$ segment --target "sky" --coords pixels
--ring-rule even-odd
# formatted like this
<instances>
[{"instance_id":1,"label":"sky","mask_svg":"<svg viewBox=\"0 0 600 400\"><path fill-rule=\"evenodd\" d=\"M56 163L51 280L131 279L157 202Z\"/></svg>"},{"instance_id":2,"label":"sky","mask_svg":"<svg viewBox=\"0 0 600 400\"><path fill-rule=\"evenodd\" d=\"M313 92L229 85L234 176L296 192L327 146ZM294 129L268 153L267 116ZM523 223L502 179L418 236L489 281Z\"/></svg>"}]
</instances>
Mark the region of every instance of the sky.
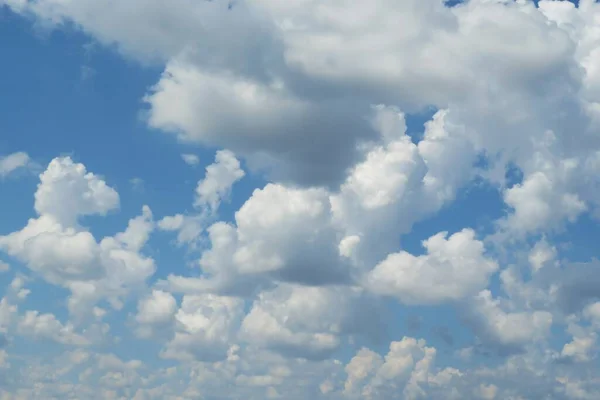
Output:
<instances>
[{"instance_id":1,"label":"sky","mask_svg":"<svg viewBox=\"0 0 600 400\"><path fill-rule=\"evenodd\" d=\"M466 0L324 0L0 0L0 295L0 399L334 399L402 400L425 399L599 399L600 260L600 4L592 0Z\"/></svg>"}]
</instances>

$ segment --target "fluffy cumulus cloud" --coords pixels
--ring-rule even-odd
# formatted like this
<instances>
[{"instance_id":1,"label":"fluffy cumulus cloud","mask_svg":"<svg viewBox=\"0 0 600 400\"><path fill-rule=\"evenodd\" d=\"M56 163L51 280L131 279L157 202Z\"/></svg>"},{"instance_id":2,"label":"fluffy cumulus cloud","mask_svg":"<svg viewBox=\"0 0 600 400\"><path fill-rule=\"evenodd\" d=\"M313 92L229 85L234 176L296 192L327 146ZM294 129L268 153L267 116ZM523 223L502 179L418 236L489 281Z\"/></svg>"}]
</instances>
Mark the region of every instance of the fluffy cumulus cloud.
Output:
<instances>
[{"instance_id":1,"label":"fluffy cumulus cloud","mask_svg":"<svg viewBox=\"0 0 600 400\"><path fill-rule=\"evenodd\" d=\"M286 284L260 294L242 323L240 334L243 339L253 344L270 349L284 355L316 359L327 357L352 335L375 335L381 326L379 317L382 310L358 288L336 287L309 287Z\"/></svg>"},{"instance_id":2,"label":"fluffy cumulus cloud","mask_svg":"<svg viewBox=\"0 0 600 400\"><path fill-rule=\"evenodd\" d=\"M53 159L45 172L40 175L40 182L35 193L35 204L36 218L31 218L21 230L0 237L0 248L23 263L33 272L50 283L61 286L71 292L68 302L69 312L84 317L99 300L107 300L115 308L121 308L121 298L137 286L142 285L155 271L154 261L140 253L154 227L151 210L145 205L141 215L130 220L126 229L112 237L106 237L99 241L86 229L77 222L82 216L98 214L103 215L119 207L119 197L116 191L92 173L87 172L85 166L66 157Z\"/></svg>"},{"instance_id":3,"label":"fluffy cumulus cloud","mask_svg":"<svg viewBox=\"0 0 600 400\"><path fill-rule=\"evenodd\" d=\"M152 195L153 178L136 171L149 190L127 193L115 171L92 171L67 155L44 161L21 151L0 156L0 191L9 208L0 227L0 273L6 288L0 301L0 398L179 399L183 398L402 399L600 399L598 359L600 323L600 269L596 227L600 211L600 4L592 0L471 0L451 3L440 0L299 0L175 1L151 0L0 0L1 11L47 29L78 31L96 44L116 51L133 68L161 68L147 91L138 93L145 127L171 135L164 140L179 141L178 164L195 177L183 209ZM33 178L17 171L36 171L45 162L29 198L14 200ZM206 148L215 154L203 172ZM169 179L190 183L175 173Z\"/></svg>"},{"instance_id":4,"label":"fluffy cumulus cloud","mask_svg":"<svg viewBox=\"0 0 600 400\"><path fill-rule=\"evenodd\" d=\"M245 173L240 167L240 163L231 151L224 150L216 152L215 163L210 165L206 169L206 175L204 179L199 182L196 191L196 199L194 205L198 207L203 206L207 206L214 210L217 208L221 200L227 199L234 183L244 177Z\"/></svg>"},{"instance_id":5,"label":"fluffy cumulus cloud","mask_svg":"<svg viewBox=\"0 0 600 400\"><path fill-rule=\"evenodd\" d=\"M240 299L209 294L203 295L188 295L183 297L180 307L175 314L176 328L173 336L162 353L163 357L168 358L183 359L198 358L202 360L219 360L226 357L228 349L234 342L237 329L239 325L243 309L243 303Z\"/></svg>"},{"instance_id":6,"label":"fluffy cumulus cloud","mask_svg":"<svg viewBox=\"0 0 600 400\"><path fill-rule=\"evenodd\" d=\"M246 174L241 167L240 162L230 150L221 150L216 153L214 162L206 167L204 178L197 183L193 205L197 212L185 214L178 214L163 217L158 223L158 228L164 231L177 232L176 242L180 245L197 243L200 235L217 213L221 203L229 201L232 188L234 184L243 178ZM196 155L187 154L183 156L185 162L191 165L196 165L199 161Z\"/></svg>"},{"instance_id":7,"label":"fluffy cumulus cloud","mask_svg":"<svg viewBox=\"0 0 600 400\"><path fill-rule=\"evenodd\" d=\"M474 239L474 231L466 229L447 238L448 233L442 232L422 242L428 253L424 255L415 257L409 253L403 252L391 254L371 271L368 277L368 285L376 292L387 295L396 296L403 302L411 304L424 304L459 300L486 287L490 276L497 270L498 266L494 261L486 258L483 254L483 243Z\"/></svg>"}]
</instances>

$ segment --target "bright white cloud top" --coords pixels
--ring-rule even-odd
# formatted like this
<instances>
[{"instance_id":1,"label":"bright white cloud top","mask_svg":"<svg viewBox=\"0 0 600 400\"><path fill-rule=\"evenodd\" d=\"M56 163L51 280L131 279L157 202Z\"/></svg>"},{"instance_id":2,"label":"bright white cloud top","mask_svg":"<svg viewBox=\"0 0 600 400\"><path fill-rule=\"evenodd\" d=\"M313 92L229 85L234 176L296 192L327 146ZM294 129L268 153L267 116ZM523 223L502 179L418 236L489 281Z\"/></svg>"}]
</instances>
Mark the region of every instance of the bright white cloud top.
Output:
<instances>
[{"instance_id":1,"label":"bright white cloud top","mask_svg":"<svg viewBox=\"0 0 600 400\"><path fill-rule=\"evenodd\" d=\"M68 35L83 35L95 45L116 50L120 61L144 70L159 67L162 72L145 92L136 93L146 129L172 136L148 135L135 140L177 142L183 149L170 162L183 165L195 181L183 202L153 187L142 166L159 175L166 160L139 161L131 154L132 170L145 184L135 195L116 183L118 171L97 169L72 148L70 155L37 156L35 145L0 154L0 196L15 219L0 224L0 277L8 279L0 301L0 399L160 399L599 399L600 267L599 261L600 167L600 4L592 0L469 0L447 4L441 0L119 0L0 0L1 11L13 18ZM27 198L15 185L19 169L45 164ZM488 195L485 202L468 198L483 187ZM212 160L197 154L199 148L212 151ZM424 120L415 129L412 119Z\"/></svg>"}]
</instances>

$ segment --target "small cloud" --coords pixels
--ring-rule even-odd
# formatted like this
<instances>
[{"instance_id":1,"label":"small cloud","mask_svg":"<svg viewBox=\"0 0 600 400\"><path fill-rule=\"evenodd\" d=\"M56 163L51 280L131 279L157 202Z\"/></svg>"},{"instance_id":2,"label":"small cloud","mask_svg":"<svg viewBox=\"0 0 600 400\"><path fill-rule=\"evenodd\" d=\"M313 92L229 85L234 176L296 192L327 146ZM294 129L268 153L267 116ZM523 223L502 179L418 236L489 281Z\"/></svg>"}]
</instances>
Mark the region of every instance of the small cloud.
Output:
<instances>
[{"instance_id":1,"label":"small cloud","mask_svg":"<svg viewBox=\"0 0 600 400\"><path fill-rule=\"evenodd\" d=\"M466 347L460 349L456 351L456 355L463 360L466 361L470 360L473 356L474 352L474 348L472 347Z\"/></svg>"},{"instance_id":2,"label":"small cloud","mask_svg":"<svg viewBox=\"0 0 600 400\"><path fill-rule=\"evenodd\" d=\"M32 292L28 289L22 289L17 293L17 297L19 300L23 300Z\"/></svg>"},{"instance_id":3,"label":"small cloud","mask_svg":"<svg viewBox=\"0 0 600 400\"><path fill-rule=\"evenodd\" d=\"M6 156L0 156L0 178L4 178L8 176L14 172L20 169L28 167L31 163L30 157L27 153L23 152L16 152Z\"/></svg>"},{"instance_id":4,"label":"small cloud","mask_svg":"<svg viewBox=\"0 0 600 400\"><path fill-rule=\"evenodd\" d=\"M137 178L134 178L130 179L130 183L134 191L142 192L144 189L144 180L136 177Z\"/></svg>"},{"instance_id":5,"label":"small cloud","mask_svg":"<svg viewBox=\"0 0 600 400\"><path fill-rule=\"evenodd\" d=\"M10 266L7 263L0 260L0 273L2 273L6 272L10 270Z\"/></svg>"},{"instance_id":6,"label":"small cloud","mask_svg":"<svg viewBox=\"0 0 600 400\"><path fill-rule=\"evenodd\" d=\"M199 164L200 160L198 156L194 154L182 154L181 156L184 162L188 164L188 165L195 166Z\"/></svg>"}]
</instances>

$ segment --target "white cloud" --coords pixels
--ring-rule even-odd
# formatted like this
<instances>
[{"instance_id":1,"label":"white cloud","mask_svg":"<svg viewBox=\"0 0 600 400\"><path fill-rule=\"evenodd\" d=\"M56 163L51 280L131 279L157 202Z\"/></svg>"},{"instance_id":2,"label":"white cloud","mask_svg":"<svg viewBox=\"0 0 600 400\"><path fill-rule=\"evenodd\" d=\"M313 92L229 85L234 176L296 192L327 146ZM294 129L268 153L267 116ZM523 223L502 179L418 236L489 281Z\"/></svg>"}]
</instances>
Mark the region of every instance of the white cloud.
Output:
<instances>
[{"instance_id":1,"label":"white cloud","mask_svg":"<svg viewBox=\"0 0 600 400\"><path fill-rule=\"evenodd\" d=\"M372 104L394 104L413 110L432 105L439 108L449 108L454 122L467 127L465 133L476 147L494 156L501 153L521 164L531 152L530 136L542 136L545 130L570 126L550 117L566 106L573 117L590 108L574 99L580 92L590 104L596 99L597 73L593 66L595 37L591 28L597 8L594 4L576 10L542 1L539 11L530 2L472 1L459 7L447 8L439 0L356 2L344 1L323 5L316 2L290 1L283 5L271 0L238 2L230 7L224 2L193 3L181 0L167 6L155 0L145 5L145 13L136 13L137 1L131 0L105 11L93 2L82 4L44 0L33 3L8 2L16 12L33 14L41 20L55 24L70 21L104 44L114 44L125 54L143 59L154 58L166 64L164 75L148 96L150 125L177 133L182 138L231 149L261 165L267 163L276 176L302 182L340 182L346 169L357 161L356 143L375 137L372 128L363 122ZM115 20L122 26L136 26L136 29L114 29ZM585 126L585 121L572 118L575 127ZM548 18L567 23L551 24ZM515 31L528 38L525 43Z\"/></svg>"},{"instance_id":2,"label":"white cloud","mask_svg":"<svg viewBox=\"0 0 600 400\"><path fill-rule=\"evenodd\" d=\"M24 301L31 292L29 289L24 288L26 281L24 277L17 275L12 281L9 286L10 290L9 293L15 295L17 301Z\"/></svg>"},{"instance_id":3,"label":"white cloud","mask_svg":"<svg viewBox=\"0 0 600 400\"><path fill-rule=\"evenodd\" d=\"M265 279L281 279L287 281L315 284L347 281L351 275L361 275L359 271L372 268L373 264L395 247L394 235L408 232L414 222L436 211L453 198L457 189L469 179L472 150L445 120L447 112L439 112L427 125L424 139L416 146L405 133L404 115L394 108L380 106L375 108L373 122L381 134L384 145L368 145L365 150L366 160L349 171L347 179L338 192L319 188L299 188L282 184L268 184L262 189L257 189L235 215L235 226L220 222L212 225L208 230L211 249L203 254L199 263L206 276L196 282L199 288L241 292L250 290ZM162 229L181 230L187 217L180 215L161 220ZM452 164L454 173L447 171Z\"/></svg>"},{"instance_id":4,"label":"white cloud","mask_svg":"<svg viewBox=\"0 0 600 400\"><path fill-rule=\"evenodd\" d=\"M480 383L479 387L474 390L474 394L478 396L479 398L487 400L493 400L495 399L498 392L498 387L492 384L489 385L481 384Z\"/></svg>"},{"instance_id":5,"label":"white cloud","mask_svg":"<svg viewBox=\"0 0 600 400\"><path fill-rule=\"evenodd\" d=\"M521 311L517 312L505 311L502 306L501 301L493 298L490 290L484 290L469 300L466 306L468 310L466 316L470 317L476 334L486 345L494 346L501 351L512 352L522 350L523 346L545 339L550 334L550 328L553 322L553 317L551 313L546 311Z\"/></svg>"},{"instance_id":6,"label":"white cloud","mask_svg":"<svg viewBox=\"0 0 600 400\"><path fill-rule=\"evenodd\" d=\"M273 290L261 293L242 322L240 336L253 344L262 346L288 356L318 359L326 357L336 350L345 336L352 334L372 334L380 328L375 316L379 310L360 289L343 287L311 287L283 284Z\"/></svg>"},{"instance_id":7,"label":"white cloud","mask_svg":"<svg viewBox=\"0 0 600 400\"><path fill-rule=\"evenodd\" d=\"M243 314L243 302L235 298L207 294L203 295L188 295L184 296L180 307L175 314L176 330L173 337L167 344L160 356L166 358L188 360L197 358L204 361L215 361L225 358Z\"/></svg>"},{"instance_id":8,"label":"white cloud","mask_svg":"<svg viewBox=\"0 0 600 400\"><path fill-rule=\"evenodd\" d=\"M591 320L591 326L584 326L580 322L578 318L573 315L567 318L567 332L572 336L572 340L564 345L560 354L563 359L580 363L585 362L589 362L595 359L598 353L597 334L597 322L595 313L598 304L590 304L583 310L582 315L585 319Z\"/></svg>"},{"instance_id":9,"label":"white cloud","mask_svg":"<svg viewBox=\"0 0 600 400\"><path fill-rule=\"evenodd\" d=\"M146 338L151 337L162 331L169 330L173 321L174 316L177 309L177 303L175 299L170 293L159 290L152 290L150 294L142 298L138 301L137 310L135 317L135 321L138 325L135 332L139 337Z\"/></svg>"},{"instance_id":10,"label":"white cloud","mask_svg":"<svg viewBox=\"0 0 600 400\"><path fill-rule=\"evenodd\" d=\"M27 224L22 230L0 238L0 246L11 255L21 258L33 270L43 272L52 282L64 278L85 278L89 273L92 277L95 271L89 267L96 259L98 255L97 243L91 234L85 231L79 232L72 228L65 229L51 216L41 216L36 219L30 219Z\"/></svg>"},{"instance_id":11,"label":"white cloud","mask_svg":"<svg viewBox=\"0 0 600 400\"><path fill-rule=\"evenodd\" d=\"M7 297L3 297L0 301L0 334L5 335L8 331L12 324L14 318L18 310L16 305L10 303Z\"/></svg>"},{"instance_id":12,"label":"white cloud","mask_svg":"<svg viewBox=\"0 0 600 400\"><path fill-rule=\"evenodd\" d=\"M377 293L396 297L406 304L432 304L459 300L477 292L487 286L489 278L498 268L497 263L484 255L483 243L475 239L475 233L469 228L451 235L448 239L446 231L433 236L422 243L428 253L421 256L414 256L406 252L391 254L368 274L368 288Z\"/></svg>"},{"instance_id":13,"label":"white cloud","mask_svg":"<svg viewBox=\"0 0 600 400\"><path fill-rule=\"evenodd\" d=\"M202 254L199 264L206 275L204 282L207 289L240 292L252 291L256 288L259 281L265 282L274 279L311 284L319 284L345 281L348 273L340 259L335 241L337 236L329 223L329 204L326 190L319 189L296 189L274 184L269 184L262 189L257 189L235 215L236 226L219 221L208 228L208 236L212 247Z\"/></svg>"},{"instance_id":14,"label":"white cloud","mask_svg":"<svg viewBox=\"0 0 600 400\"><path fill-rule=\"evenodd\" d=\"M138 312L136 316L136 321L143 324L151 324L168 322L175 313L177 305L173 296L169 293L158 290L153 290L149 296L139 301L138 306Z\"/></svg>"},{"instance_id":15,"label":"white cloud","mask_svg":"<svg viewBox=\"0 0 600 400\"><path fill-rule=\"evenodd\" d=\"M186 153L181 155L182 158L185 163L191 166L195 166L199 164L200 160L200 159L197 155L188 153Z\"/></svg>"},{"instance_id":16,"label":"white cloud","mask_svg":"<svg viewBox=\"0 0 600 400\"><path fill-rule=\"evenodd\" d=\"M5 262L0 260L0 272L6 272L10 270L10 266L9 264Z\"/></svg>"},{"instance_id":17,"label":"white cloud","mask_svg":"<svg viewBox=\"0 0 600 400\"><path fill-rule=\"evenodd\" d=\"M92 173L88 173L84 165L79 163L75 163L68 157L52 159L45 172L40 175L40 183L35 194L35 210L41 216L51 217L64 228L73 227L79 216L94 215L103 215L119 206L119 197L116 191L110 187L101 179Z\"/></svg>"},{"instance_id":18,"label":"white cloud","mask_svg":"<svg viewBox=\"0 0 600 400\"><path fill-rule=\"evenodd\" d=\"M397 235L409 233L414 223L436 212L454 198L456 191L471 179L471 171L475 153L462 135L461 130L447 122L448 111L439 111L426 124L423 138L417 145L407 136L404 115L395 108L379 106L375 108L374 123L383 140L383 144L367 147L364 160L351 169L339 192L330 196L333 219L337 227L351 236L361 235L360 245L356 246L355 252L367 260L367 264L376 262L397 247L396 239ZM379 235L370 235L375 231L383 233Z\"/></svg>"},{"instance_id":19,"label":"white cloud","mask_svg":"<svg viewBox=\"0 0 600 400\"><path fill-rule=\"evenodd\" d=\"M505 202L516 211L506 221L510 228L518 232L538 231L547 226L556 226L566 219L570 222L574 222L578 216L587 210L587 206L577 193L571 191L567 188L557 190L556 188L573 179L573 172L577 165L577 160L563 160L557 170L552 169L547 172L537 171L526 177L522 183L505 190Z\"/></svg>"},{"instance_id":20,"label":"white cloud","mask_svg":"<svg viewBox=\"0 0 600 400\"><path fill-rule=\"evenodd\" d=\"M214 163L206 167L206 173L204 179L198 182L196 190L196 199L194 204L197 208L205 206L214 212L222 201L227 200L230 194L231 188L234 184L245 176L245 172L241 169L240 164L232 152L225 150L220 150L216 154Z\"/></svg>"},{"instance_id":21,"label":"white cloud","mask_svg":"<svg viewBox=\"0 0 600 400\"><path fill-rule=\"evenodd\" d=\"M179 140L222 149L197 186L193 213L175 212L156 223L148 206L120 233L100 239L79 224L84 216L108 214L119 209L120 197L104 180L68 158L56 158L42 175L35 197L35 216L20 230L0 236L0 248L39 277L70 292L67 304L73 321L60 322L53 314L32 311L17 315L29 291L17 277L0 305L0 340L20 329L25 335L78 345L106 333L107 312L122 310L128 297L138 306L131 325L143 337L161 331L162 357L183 361L163 368L111 355L70 355L80 361L67 375L57 361L44 365L36 358L29 369L17 370L14 389L0 388L0 396L31 398L194 398L220 396L225 386L233 398L285 398L450 399L600 398L600 385L592 365L597 349L599 278L597 261L577 265L559 260L558 232L587 214L596 219L600 214L600 83L598 22L600 5L590 0L581 0L578 8L566 1L499 0L473 0L449 9L439 0L314 1L310 0L194 1L127 0L110 2L59 0L0 0L3 4L48 26L73 26L130 58L158 63L165 71L145 97L148 126L175 134ZM408 305L456 304L476 336L474 343L463 343L473 356L458 368L434 369L435 349L421 340L406 338L392 342L386 356L362 347L347 365L331 357L361 346L380 317L371 296L391 297ZM442 232L424 241L425 255L414 255L402 250L403 239L417 223L443 210L474 178L493 185L508 209L494 226L488 250L469 228L450 235ZM154 227L177 233L177 243L201 251L189 276L174 275L169 254L160 247L151 250L166 264L160 276L169 276L152 290L144 286L157 269L153 259L143 254ZM232 186L245 175L240 163L254 171L266 172L269 183L254 192L230 222L214 221L219 204L229 199ZM404 112L422 111L427 107L438 110L423 131L409 137ZM0 177L31 162L24 152L0 158ZM567 323L568 342L547 341L552 326ZM489 285L490 277L499 269L496 259L506 262L498 287ZM523 177L515 183L505 177L509 165ZM184 163L199 165L198 156L184 152ZM488 363L477 351L497 357ZM394 320L378 321L394 329ZM173 293L184 293L179 306ZM370 294L353 286L364 283ZM460 224L461 214L448 219ZM0 350L0 359L13 358Z\"/></svg>"},{"instance_id":22,"label":"white cloud","mask_svg":"<svg viewBox=\"0 0 600 400\"><path fill-rule=\"evenodd\" d=\"M555 260L557 256L557 251L555 247L550 246L546 240L542 239L536 243L534 247L530 251L528 259L530 264L533 271L537 271Z\"/></svg>"},{"instance_id":23,"label":"white cloud","mask_svg":"<svg viewBox=\"0 0 600 400\"><path fill-rule=\"evenodd\" d=\"M432 365L436 355L436 349L432 347L427 347L425 341L404 336L402 340L391 343L387 354L383 357L367 349L362 349L350 361L345 368L347 378L344 387L344 393L351 398L377 399L382 398L397 398L400 391L405 399L422 398L425 393L422 388L431 380L435 380Z\"/></svg>"},{"instance_id":24,"label":"white cloud","mask_svg":"<svg viewBox=\"0 0 600 400\"><path fill-rule=\"evenodd\" d=\"M596 344L597 339L595 334L588 336L578 337L574 337L572 341L564 345L561 352L562 357L574 359L575 361L582 362L590 361L591 358L589 353L593 350Z\"/></svg>"},{"instance_id":25,"label":"white cloud","mask_svg":"<svg viewBox=\"0 0 600 400\"><path fill-rule=\"evenodd\" d=\"M143 365L141 361L137 360L123 361L117 356L113 354L98 354L97 356L98 368L102 370L110 370L117 371L130 370L134 370L139 368Z\"/></svg>"},{"instance_id":26,"label":"white cloud","mask_svg":"<svg viewBox=\"0 0 600 400\"><path fill-rule=\"evenodd\" d=\"M194 207L199 211L194 214L177 214L165 217L158 222L159 230L177 232L177 237L176 241L178 245L188 245L194 247L200 238L201 234L217 214L218 209L223 201L229 201L233 185L244 177L245 173L241 168L240 162L230 150L219 150L215 156L215 162L206 167L205 177L198 182L195 193Z\"/></svg>"},{"instance_id":27,"label":"white cloud","mask_svg":"<svg viewBox=\"0 0 600 400\"><path fill-rule=\"evenodd\" d=\"M178 245L191 244L198 239L204 228L207 218L202 215L192 215L174 214L176 215L163 217L157 224L159 229L165 231L177 232L177 238L176 240Z\"/></svg>"},{"instance_id":28,"label":"white cloud","mask_svg":"<svg viewBox=\"0 0 600 400\"><path fill-rule=\"evenodd\" d=\"M360 236L356 235L350 235L352 236L347 236L343 238L340 242L338 246L339 254L344 257L351 258L354 251L360 242Z\"/></svg>"},{"instance_id":29,"label":"white cloud","mask_svg":"<svg viewBox=\"0 0 600 400\"><path fill-rule=\"evenodd\" d=\"M586 306L583 312L583 314L587 319L591 320L594 325L595 326L599 328L600 328L600 302L595 302Z\"/></svg>"},{"instance_id":30,"label":"white cloud","mask_svg":"<svg viewBox=\"0 0 600 400\"><path fill-rule=\"evenodd\" d=\"M0 156L0 178L6 177L10 174L19 169L25 167L30 163L30 159L27 153L21 152L17 152L9 155L4 156Z\"/></svg>"},{"instance_id":31,"label":"white cloud","mask_svg":"<svg viewBox=\"0 0 600 400\"><path fill-rule=\"evenodd\" d=\"M41 177L35 196L35 209L40 216L30 219L24 229L0 237L0 249L24 262L28 268L39 274L49 282L69 289L72 294L68 303L71 312L82 317L88 314L87 310L102 298L109 300L114 307L119 307L121 297L134 287L141 285L155 270L154 260L139 254L154 227L151 210L144 205L141 216L131 219L125 231L97 242L92 234L76 224L79 216L94 214L105 214L119 205L119 195L93 173L88 173L82 164L75 164L68 158L59 158L52 161Z\"/></svg>"},{"instance_id":32,"label":"white cloud","mask_svg":"<svg viewBox=\"0 0 600 400\"><path fill-rule=\"evenodd\" d=\"M52 314L41 314L37 311L27 311L19 321L18 329L21 334L38 338L50 339L62 344L78 346L84 346L90 344L87 339L74 331L74 327L68 323L64 325Z\"/></svg>"}]
</instances>

